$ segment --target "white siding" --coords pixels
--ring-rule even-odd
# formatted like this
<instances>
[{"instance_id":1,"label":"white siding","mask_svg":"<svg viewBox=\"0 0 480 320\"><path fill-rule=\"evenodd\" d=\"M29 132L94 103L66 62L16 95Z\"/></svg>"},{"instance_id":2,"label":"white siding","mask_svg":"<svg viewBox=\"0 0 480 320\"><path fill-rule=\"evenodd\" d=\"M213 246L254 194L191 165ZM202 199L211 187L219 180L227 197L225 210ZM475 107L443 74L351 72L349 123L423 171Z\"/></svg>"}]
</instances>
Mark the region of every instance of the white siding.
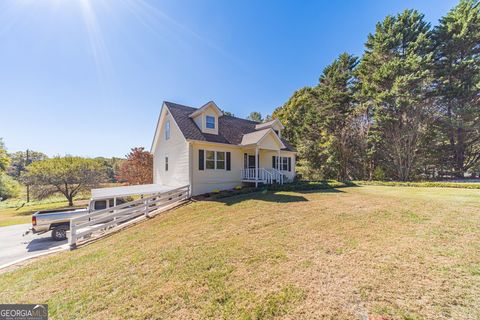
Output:
<instances>
[{"instance_id":1,"label":"white siding","mask_svg":"<svg viewBox=\"0 0 480 320\"><path fill-rule=\"evenodd\" d=\"M278 156L278 151L260 150L259 156L260 158L260 167L267 168L272 168L272 156ZM296 164L295 157L295 153L293 152L285 151L281 151L280 154L281 157L290 157L291 159L291 171L288 171L280 170L287 178L290 182L294 179L295 175L295 168Z\"/></svg>"},{"instance_id":2,"label":"white siding","mask_svg":"<svg viewBox=\"0 0 480 320\"><path fill-rule=\"evenodd\" d=\"M218 116L215 109L211 106L210 106L206 108L202 112L193 118L193 120L197 126L201 131L205 133L218 135ZM214 129L208 128L206 126L206 117L208 116L212 116L215 120L215 127Z\"/></svg>"},{"instance_id":3,"label":"white siding","mask_svg":"<svg viewBox=\"0 0 480 320\"><path fill-rule=\"evenodd\" d=\"M179 186L189 184L189 151L188 144L183 135L170 114L166 114L167 108L163 108L157 135L158 140L153 151L154 161L154 183L172 186ZM166 140L165 137L165 124L168 119L170 122L170 139ZM165 159L168 155L168 171L165 171Z\"/></svg>"},{"instance_id":4,"label":"white siding","mask_svg":"<svg viewBox=\"0 0 480 320\"><path fill-rule=\"evenodd\" d=\"M223 190L230 189L242 184L240 177L240 170L244 168L244 153L251 155L255 155L254 149L250 149L246 150L225 145L220 145L197 142L193 142L191 150L192 157L191 161L192 175L191 181L192 187L192 195L196 195L211 192L216 189ZM224 170L210 169L199 170L199 150L202 150L231 152L231 171ZM272 168L272 156L278 156L278 151L273 151L260 149L259 152L259 166L262 168ZM291 171L280 171L286 175L288 180L293 180L295 176L295 152L281 151L280 154L281 157L291 157Z\"/></svg>"},{"instance_id":5,"label":"white siding","mask_svg":"<svg viewBox=\"0 0 480 320\"><path fill-rule=\"evenodd\" d=\"M279 150L281 147L280 143L275 133L273 132L271 132L268 134L260 141L259 146L261 149L261 150L265 149L274 150Z\"/></svg>"},{"instance_id":6,"label":"white siding","mask_svg":"<svg viewBox=\"0 0 480 320\"><path fill-rule=\"evenodd\" d=\"M194 141L192 149L192 195L196 195L210 192L216 189L222 190L234 188L236 186L241 185L240 174L240 170L243 169L243 152L238 148L230 147L226 145L204 144ZM231 171L223 170L216 170L209 169L199 170L199 151L200 149L212 151L220 151L231 152Z\"/></svg>"}]
</instances>

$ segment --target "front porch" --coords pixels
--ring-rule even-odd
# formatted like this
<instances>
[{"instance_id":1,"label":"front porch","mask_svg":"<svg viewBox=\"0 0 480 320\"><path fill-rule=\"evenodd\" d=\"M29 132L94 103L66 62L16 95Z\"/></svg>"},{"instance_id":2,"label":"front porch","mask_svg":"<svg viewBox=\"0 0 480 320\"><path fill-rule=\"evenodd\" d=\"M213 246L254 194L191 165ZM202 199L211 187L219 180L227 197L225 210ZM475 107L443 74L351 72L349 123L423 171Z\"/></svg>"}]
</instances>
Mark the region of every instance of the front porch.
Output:
<instances>
[{"instance_id":1,"label":"front porch","mask_svg":"<svg viewBox=\"0 0 480 320\"><path fill-rule=\"evenodd\" d=\"M247 182L256 183L256 186L258 186L258 183L269 184L277 183L282 184L284 183L284 174L279 171L275 169L271 168L260 168L256 169L255 168L251 169L241 169L241 182Z\"/></svg>"},{"instance_id":2,"label":"front porch","mask_svg":"<svg viewBox=\"0 0 480 320\"><path fill-rule=\"evenodd\" d=\"M255 183L256 187L259 183L268 184L278 183L283 184L287 179L281 169L284 169L281 156L282 150L286 148L279 136L272 128L268 128L247 134L243 136L241 145L244 153L243 168L241 171L241 182ZM288 163L291 170L291 158Z\"/></svg>"}]
</instances>

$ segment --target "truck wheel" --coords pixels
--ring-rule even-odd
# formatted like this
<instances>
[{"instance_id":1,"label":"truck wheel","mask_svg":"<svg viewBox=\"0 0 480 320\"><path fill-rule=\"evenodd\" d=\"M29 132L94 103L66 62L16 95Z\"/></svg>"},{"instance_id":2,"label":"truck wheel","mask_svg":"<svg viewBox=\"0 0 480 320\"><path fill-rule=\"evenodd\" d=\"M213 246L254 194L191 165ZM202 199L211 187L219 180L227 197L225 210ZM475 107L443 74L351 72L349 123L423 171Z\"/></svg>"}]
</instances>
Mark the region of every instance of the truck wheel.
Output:
<instances>
[{"instance_id":1,"label":"truck wheel","mask_svg":"<svg viewBox=\"0 0 480 320\"><path fill-rule=\"evenodd\" d=\"M59 227L55 227L52 231L52 236L53 240L58 241L64 240L67 239L67 227L65 226L57 226Z\"/></svg>"}]
</instances>

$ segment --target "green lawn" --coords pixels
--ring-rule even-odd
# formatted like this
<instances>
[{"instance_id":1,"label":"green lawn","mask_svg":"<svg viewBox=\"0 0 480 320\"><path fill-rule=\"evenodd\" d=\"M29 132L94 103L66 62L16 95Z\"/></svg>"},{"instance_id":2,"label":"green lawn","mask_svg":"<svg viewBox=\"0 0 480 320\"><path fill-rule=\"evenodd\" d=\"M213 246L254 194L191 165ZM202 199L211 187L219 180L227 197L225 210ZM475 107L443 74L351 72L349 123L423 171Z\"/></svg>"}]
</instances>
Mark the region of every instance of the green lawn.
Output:
<instances>
[{"instance_id":1,"label":"green lawn","mask_svg":"<svg viewBox=\"0 0 480 320\"><path fill-rule=\"evenodd\" d=\"M48 210L64 208L68 208L68 202L63 195L55 195L43 200L36 200L32 198L30 202L26 202L26 190L24 186L19 197L5 200L0 202L0 227L18 224L29 223L31 222L31 215L37 211L42 210ZM90 191L78 194L75 198L74 203L74 207L87 207L90 197ZM117 186L120 184L112 183L106 183L101 185L104 187L112 187Z\"/></svg>"},{"instance_id":2,"label":"green lawn","mask_svg":"<svg viewBox=\"0 0 480 320\"><path fill-rule=\"evenodd\" d=\"M64 197L52 197L48 199L39 201L33 200L27 203L23 198L10 199L0 202L0 227L18 224L29 223L31 222L31 215L37 211L64 208L68 207L68 201L66 201ZM77 198L74 204L77 207L84 207L88 204L88 200L81 200L86 198L83 196Z\"/></svg>"},{"instance_id":3,"label":"green lawn","mask_svg":"<svg viewBox=\"0 0 480 320\"><path fill-rule=\"evenodd\" d=\"M369 316L373 319L480 319L480 190L433 188L362 186L322 191L256 193L213 201L194 202L77 250L44 258L20 269L0 275L0 302L5 303L48 303L52 319L202 319L269 319L273 318L298 319L362 319Z\"/></svg>"}]
</instances>

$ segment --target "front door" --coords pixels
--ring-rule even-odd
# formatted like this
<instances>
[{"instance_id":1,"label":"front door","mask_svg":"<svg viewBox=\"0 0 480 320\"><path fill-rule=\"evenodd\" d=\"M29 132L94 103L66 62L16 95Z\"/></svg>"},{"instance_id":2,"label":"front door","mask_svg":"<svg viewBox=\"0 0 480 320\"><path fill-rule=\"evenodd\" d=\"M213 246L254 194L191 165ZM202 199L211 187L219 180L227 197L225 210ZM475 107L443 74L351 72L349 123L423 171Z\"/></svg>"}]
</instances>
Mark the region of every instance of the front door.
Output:
<instances>
[{"instance_id":1,"label":"front door","mask_svg":"<svg viewBox=\"0 0 480 320\"><path fill-rule=\"evenodd\" d=\"M253 155L248 155L248 168L251 169L255 169L255 156Z\"/></svg>"}]
</instances>

